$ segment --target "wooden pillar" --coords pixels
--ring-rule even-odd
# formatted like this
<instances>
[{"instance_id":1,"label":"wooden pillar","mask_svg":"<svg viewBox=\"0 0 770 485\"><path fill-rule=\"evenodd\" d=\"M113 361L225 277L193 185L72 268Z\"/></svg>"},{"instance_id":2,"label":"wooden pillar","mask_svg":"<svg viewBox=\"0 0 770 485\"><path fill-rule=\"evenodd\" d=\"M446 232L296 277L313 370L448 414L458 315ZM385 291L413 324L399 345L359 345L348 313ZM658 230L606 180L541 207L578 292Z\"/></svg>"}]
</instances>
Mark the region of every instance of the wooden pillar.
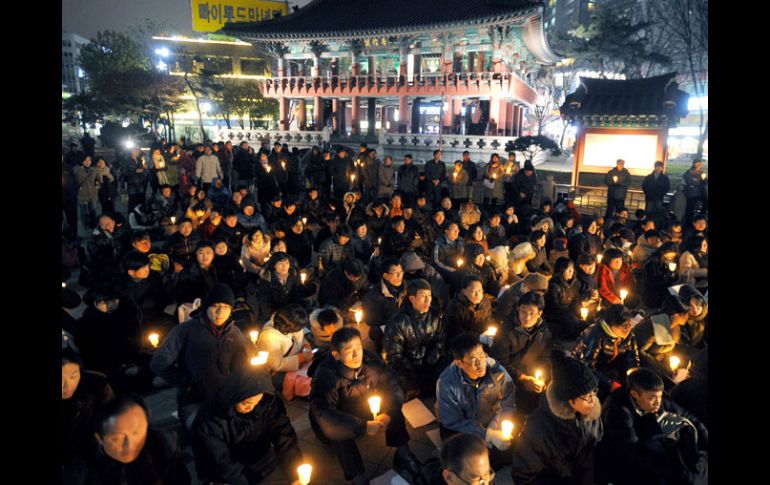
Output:
<instances>
[{"instance_id":1,"label":"wooden pillar","mask_svg":"<svg viewBox=\"0 0 770 485\"><path fill-rule=\"evenodd\" d=\"M420 115L419 110L421 98L415 97L413 101L410 117L411 133L418 134L420 131Z\"/></svg>"},{"instance_id":2,"label":"wooden pillar","mask_svg":"<svg viewBox=\"0 0 770 485\"><path fill-rule=\"evenodd\" d=\"M298 130L303 131L307 131L306 108L306 102L303 98L298 101L298 109L297 122Z\"/></svg>"},{"instance_id":3,"label":"wooden pillar","mask_svg":"<svg viewBox=\"0 0 770 485\"><path fill-rule=\"evenodd\" d=\"M355 135L360 133L359 126L359 119L360 97L358 96L352 96L351 101L351 133Z\"/></svg>"},{"instance_id":4,"label":"wooden pillar","mask_svg":"<svg viewBox=\"0 0 770 485\"><path fill-rule=\"evenodd\" d=\"M514 115L516 108L513 102L509 102L506 107L507 119L507 125L506 136L515 136Z\"/></svg>"},{"instance_id":5,"label":"wooden pillar","mask_svg":"<svg viewBox=\"0 0 770 485\"><path fill-rule=\"evenodd\" d=\"M368 125L367 130L367 135L371 136L375 135L376 121L376 98L375 97L368 98L367 115L367 123Z\"/></svg>"},{"instance_id":6,"label":"wooden pillar","mask_svg":"<svg viewBox=\"0 0 770 485\"><path fill-rule=\"evenodd\" d=\"M408 131L409 121L408 96L402 94L399 98L399 118L397 122L398 126L398 133L407 133Z\"/></svg>"},{"instance_id":7,"label":"wooden pillar","mask_svg":"<svg viewBox=\"0 0 770 485\"><path fill-rule=\"evenodd\" d=\"M477 54L477 58L478 62L476 72L485 72L486 68L486 59L485 52L481 51L480 50Z\"/></svg>"},{"instance_id":8,"label":"wooden pillar","mask_svg":"<svg viewBox=\"0 0 770 485\"><path fill-rule=\"evenodd\" d=\"M499 109L499 120L497 130L497 134L501 136L506 136L508 129L508 122L507 124L508 116L507 107L508 103L505 99L501 99Z\"/></svg>"},{"instance_id":9,"label":"wooden pillar","mask_svg":"<svg viewBox=\"0 0 770 485\"><path fill-rule=\"evenodd\" d=\"M468 52L468 56L467 67L466 72L468 73L475 72L476 56L476 52Z\"/></svg>"},{"instance_id":10,"label":"wooden pillar","mask_svg":"<svg viewBox=\"0 0 770 485\"><path fill-rule=\"evenodd\" d=\"M314 54L313 59L313 65L311 69L311 75L312 77L316 77L320 76L320 56L315 56Z\"/></svg>"},{"instance_id":11,"label":"wooden pillar","mask_svg":"<svg viewBox=\"0 0 770 485\"><path fill-rule=\"evenodd\" d=\"M518 123L517 128L518 136L521 136L522 132L524 113L524 108L525 107L521 106L518 109Z\"/></svg>"},{"instance_id":12,"label":"wooden pillar","mask_svg":"<svg viewBox=\"0 0 770 485\"><path fill-rule=\"evenodd\" d=\"M356 76L360 74L359 54L353 53L351 55L351 74L352 76Z\"/></svg>"},{"instance_id":13,"label":"wooden pillar","mask_svg":"<svg viewBox=\"0 0 770 485\"><path fill-rule=\"evenodd\" d=\"M444 108L442 124L442 133L448 134L452 132L453 108L453 99L450 97L448 97L447 102L447 106L448 107Z\"/></svg>"},{"instance_id":14,"label":"wooden pillar","mask_svg":"<svg viewBox=\"0 0 770 485\"><path fill-rule=\"evenodd\" d=\"M288 102L288 98L284 97L278 97L279 107L279 130L284 131L288 130L287 123Z\"/></svg>"},{"instance_id":15,"label":"wooden pillar","mask_svg":"<svg viewBox=\"0 0 770 485\"><path fill-rule=\"evenodd\" d=\"M489 135L497 135L497 131L500 125L500 107L501 105L499 97L494 96L490 98L489 111L489 122L490 128Z\"/></svg>"},{"instance_id":16,"label":"wooden pillar","mask_svg":"<svg viewBox=\"0 0 770 485\"><path fill-rule=\"evenodd\" d=\"M318 131L322 129L324 125L324 104L322 98L316 96L314 99L313 111L313 115L315 124L315 131Z\"/></svg>"},{"instance_id":17,"label":"wooden pillar","mask_svg":"<svg viewBox=\"0 0 770 485\"><path fill-rule=\"evenodd\" d=\"M368 65L369 63L368 72L369 76L375 76L376 74L376 57L374 56L368 56Z\"/></svg>"}]
</instances>

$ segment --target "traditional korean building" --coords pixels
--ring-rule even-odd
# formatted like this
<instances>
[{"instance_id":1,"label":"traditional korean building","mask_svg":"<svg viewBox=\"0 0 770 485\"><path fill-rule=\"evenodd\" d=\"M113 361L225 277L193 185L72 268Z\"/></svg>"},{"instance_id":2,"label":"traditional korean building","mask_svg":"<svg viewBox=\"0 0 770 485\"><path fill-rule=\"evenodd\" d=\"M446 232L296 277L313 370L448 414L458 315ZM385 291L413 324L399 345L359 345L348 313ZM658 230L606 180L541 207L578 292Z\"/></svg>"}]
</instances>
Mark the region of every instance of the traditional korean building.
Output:
<instances>
[{"instance_id":1,"label":"traditional korean building","mask_svg":"<svg viewBox=\"0 0 770 485\"><path fill-rule=\"evenodd\" d=\"M263 95L280 101L280 130L333 128L335 134L360 134L437 132L505 136L518 136L521 132L525 109L537 104L537 94L531 83L539 64L553 64L560 59L550 48L543 32L543 2L519 0L315 0L303 8L284 17L261 22L228 23L220 32L250 43L261 44L273 57L273 76L259 81Z\"/></svg>"}]
</instances>

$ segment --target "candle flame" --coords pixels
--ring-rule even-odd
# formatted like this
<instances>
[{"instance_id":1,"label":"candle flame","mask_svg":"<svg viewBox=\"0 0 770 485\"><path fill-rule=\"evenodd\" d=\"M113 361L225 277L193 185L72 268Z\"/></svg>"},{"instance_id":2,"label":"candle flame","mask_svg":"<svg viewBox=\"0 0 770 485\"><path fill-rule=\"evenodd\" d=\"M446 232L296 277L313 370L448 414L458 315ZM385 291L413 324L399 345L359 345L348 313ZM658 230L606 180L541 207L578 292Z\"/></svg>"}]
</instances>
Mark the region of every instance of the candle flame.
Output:
<instances>
[{"instance_id":1,"label":"candle flame","mask_svg":"<svg viewBox=\"0 0 770 485\"><path fill-rule=\"evenodd\" d=\"M256 344L258 337L259 332L257 330L253 330L249 332L250 338L253 344L257 345Z\"/></svg>"},{"instance_id":2,"label":"candle flame","mask_svg":"<svg viewBox=\"0 0 770 485\"><path fill-rule=\"evenodd\" d=\"M542 375L542 371L540 370L536 370L535 375L534 374L535 379L540 380Z\"/></svg>"},{"instance_id":3,"label":"candle flame","mask_svg":"<svg viewBox=\"0 0 770 485\"><path fill-rule=\"evenodd\" d=\"M374 418L376 418L381 409L381 397L377 396L373 396L368 399L371 411L373 414Z\"/></svg>"},{"instance_id":4,"label":"candle flame","mask_svg":"<svg viewBox=\"0 0 770 485\"><path fill-rule=\"evenodd\" d=\"M300 485L309 485L312 472L312 465L306 463L301 465L297 469Z\"/></svg>"},{"instance_id":5,"label":"candle flame","mask_svg":"<svg viewBox=\"0 0 770 485\"><path fill-rule=\"evenodd\" d=\"M457 267L460 268L464 263L463 259L458 259L457 262Z\"/></svg>"},{"instance_id":6,"label":"candle flame","mask_svg":"<svg viewBox=\"0 0 770 485\"><path fill-rule=\"evenodd\" d=\"M157 333L151 333L148 338L151 344L154 348L157 348L159 344L159 334Z\"/></svg>"},{"instance_id":7,"label":"candle flame","mask_svg":"<svg viewBox=\"0 0 770 485\"><path fill-rule=\"evenodd\" d=\"M580 310L581 318L584 320L586 320L588 316L589 311L588 308L584 307L583 306Z\"/></svg>"},{"instance_id":8,"label":"candle flame","mask_svg":"<svg viewBox=\"0 0 770 485\"><path fill-rule=\"evenodd\" d=\"M624 301L628 295L628 291L625 289L621 289L620 292L620 296L622 301L624 302Z\"/></svg>"},{"instance_id":9,"label":"candle flame","mask_svg":"<svg viewBox=\"0 0 770 485\"><path fill-rule=\"evenodd\" d=\"M497 327L493 326L489 326L484 333L485 335L493 337L496 335L497 331Z\"/></svg>"},{"instance_id":10,"label":"candle flame","mask_svg":"<svg viewBox=\"0 0 770 485\"><path fill-rule=\"evenodd\" d=\"M669 358L669 365L672 371L674 371L679 367L681 363L681 359L677 356L672 356L670 357Z\"/></svg>"},{"instance_id":11,"label":"candle flame","mask_svg":"<svg viewBox=\"0 0 770 485\"><path fill-rule=\"evenodd\" d=\"M360 323L362 321L363 315L363 311L359 309L360 310L355 310L355 319L356 323Z\"/></svg>"},{"instance_id":12,"label":"candle flame","mask_svg":"<svg viewBox=\"0 0 770 485\"><path fill-rule=\"evenodd\" d=\"M508 420L503 420L502 423L502 431L503 437L507 440L512 438L513 431L514 427L514 423L512 421Z\"/></svg>"},{"instance_id":13,"label":"candle flame","mask_svg":"<svg viewBox=\"0 0 770 485\"><path fill-rule=\"evenodd\" d=\"M253 366L257 366L266 364L268 360L268 355L269 355L267 351L259 351L257 356L253 357L250 361L251 365Z\"/></svg>"},{"instance_id":14,"label":"candle flame","mask_svg":"<svg viewBox=\"0 0 770 485\"><path fill-rule=\"evenodd\" d=\"M307 274L303 272L301 272L300 275L300 279L302 284L304 284L306 280L307 276Z\"/></svg>"}]
</instances>

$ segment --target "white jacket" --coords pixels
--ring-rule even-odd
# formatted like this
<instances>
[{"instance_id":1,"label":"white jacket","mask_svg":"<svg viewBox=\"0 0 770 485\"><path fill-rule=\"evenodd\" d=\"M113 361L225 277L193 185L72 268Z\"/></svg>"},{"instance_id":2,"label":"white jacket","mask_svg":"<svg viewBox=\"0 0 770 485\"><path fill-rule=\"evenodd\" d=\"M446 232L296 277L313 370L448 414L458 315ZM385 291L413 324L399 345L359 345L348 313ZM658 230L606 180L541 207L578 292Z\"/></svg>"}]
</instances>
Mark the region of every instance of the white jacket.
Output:
<instances>
[{"instance_id":1,"label":"white jacket","mask_svg":"<svg viewBox=\"0 0 770 485\"><path fill-rule=\"evenodd\" d=\"M259 335L257 343L257 351L268 351L268 369L271 371L280 372L297 371L301 367L298 355L301 351L304 340L304 331L300 330L297 332L285 335L273 327L273 322L271 318L265 325Z\"/></svg>"},{"instance_id":2,"label":"white jacket","mask_svg":"<svg viewBox=\"0 0 770 485\"><path fill-rule=\"evenodd\" d=\"M214 177L222 178L223 174L218 157L212 154L213 155L201 155L196 162L196 178L200 179L204 183L211 183Z\"/></svg>"},{"instance_id":3,"label":"white jacket","mask_svg":"<svg viewBox=\"0 0 770 485\"><path fill-rule=\"evenodd\" d=\"M269 236L263 235L263 242L261 245L257 245L250 240L248 235L244 236L241 255L241 263L245 270L252 273L259 273L261 268L265 263L265 259L270 256L270 246L271 240Z\"/></svg>"}]
</instances>

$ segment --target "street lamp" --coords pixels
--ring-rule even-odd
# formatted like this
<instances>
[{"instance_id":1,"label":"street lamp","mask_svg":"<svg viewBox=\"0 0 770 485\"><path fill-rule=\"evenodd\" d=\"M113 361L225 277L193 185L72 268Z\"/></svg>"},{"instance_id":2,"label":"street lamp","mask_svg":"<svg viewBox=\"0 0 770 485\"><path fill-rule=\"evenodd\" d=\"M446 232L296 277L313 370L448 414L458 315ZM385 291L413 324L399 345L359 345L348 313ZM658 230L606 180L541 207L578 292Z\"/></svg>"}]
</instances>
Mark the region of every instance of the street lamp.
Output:
<instances>
[{"instance_id":1,"label":"street lamp","mask_svg":"<svg viewBox=\"0 0 770 485\"><path fill-rule=\"evenodd\" d=\"M161 57L166 58L168 57L170 53L168 48L166 47L163 47L155 49L155 54L160 56Z\"/></svg>"},{"instance_id":2,"label":"street lamp","mask_svg":"<svg viewBox=\"0 0 770 485\"><path fill-rule=\"evenodd\" d=\"M535 110L536 117L538 124L538 136L540 136L542 131L543 122L545 109L545 106L540 105L536 105Z\"/></svg>"}]
</instances>

